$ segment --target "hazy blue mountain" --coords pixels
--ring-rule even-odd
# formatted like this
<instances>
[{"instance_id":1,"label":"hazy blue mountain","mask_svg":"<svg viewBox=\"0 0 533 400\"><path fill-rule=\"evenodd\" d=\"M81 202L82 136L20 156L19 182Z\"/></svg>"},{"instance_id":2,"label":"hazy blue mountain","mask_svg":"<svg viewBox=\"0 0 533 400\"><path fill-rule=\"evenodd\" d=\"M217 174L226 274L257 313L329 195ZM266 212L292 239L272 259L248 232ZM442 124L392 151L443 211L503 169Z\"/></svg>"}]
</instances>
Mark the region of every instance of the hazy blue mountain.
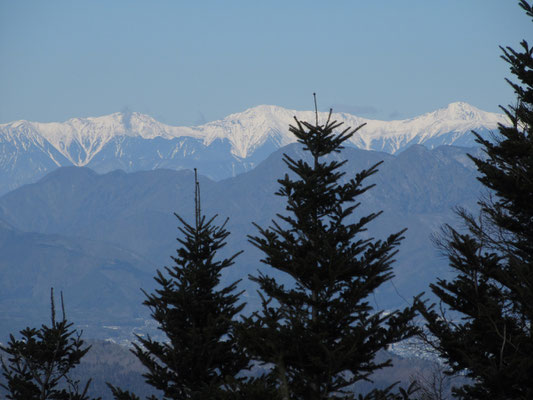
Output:
<instances>
[{"instance_id":1,"label":"hazy blue mountain","mask_svg":"<svg viewBox=\"0 0 533 400\"><path fill-rule=\"evenodd\" d=\"M66 303L67 317L85 327L89 334L94 334L94 326L121 324L130 324L133 318L145 318L147 314L139 305L143 298L138 288L147 285L151 288L151 278L153 271L149 262L132 252L100 241L71 238L59 235L22 232L0 219L0 281L2 289L0 295L0 337L5 338L6 334L30 325L38 326L50 318L50 288L54 287L57 295L62 290Z\"/></svg>"},{"instance_id":2,"label":"hazy blue mountain","mask_svg":"<svg viewBox=\"0 0 533 400\"><path fill-rule=\"evenodd\" d=\"M34 184L26 185L0 197L0 218L4 221L2 225L0 283L4 290L0 298L0 309L10 311L9 318L24 318L31 304L39 303L38 313L47 308L49 287L65 287L69 308L71 315L95 314L117 319L119 325L138 324L135 320L143 310L139 288L152 288L155 269L169 264L171 255L175 253L178 222L172 213L176 212L191 221L193 210L193 172L189 170L176 171L165 169L127 173L120 170L100 175L88 168L69 167L57 169ZM395 267L396 278L382 289L374 299L381 308L397 306L421 291L436 277L448 274L447 262L431 244L430 237L445 222L456 223L452 209L457 204L474 210L481 186L475 178L477 172L465 153L478 150L446 146L430 150L420 145L415 145L396 155L347 147L338 157L349 161L344 168L348 177L382 160L381 170L368 181L377 185L364 195L355 218L381 209L384 213L371 226L368 234L380 238L407 226L406 240L401 244ZM277 213L284 213L284 200L274 194L278 188L277 179L283 176L287 169L282 161L283 151L295 158L306 157L299 144L293 144L273 153L253 170L219 182L200 176L202 209L208 216L219 214L219 223L229 216L228 228L231 233L223 256L244 249L234 268L229 269L224 278L226 282L239 279L251 308L257 304L256 287L245 278L259 268L261 255L247 241L246 235L255 233L252 221L266 227Z\"/></svg>"}]
</instances>

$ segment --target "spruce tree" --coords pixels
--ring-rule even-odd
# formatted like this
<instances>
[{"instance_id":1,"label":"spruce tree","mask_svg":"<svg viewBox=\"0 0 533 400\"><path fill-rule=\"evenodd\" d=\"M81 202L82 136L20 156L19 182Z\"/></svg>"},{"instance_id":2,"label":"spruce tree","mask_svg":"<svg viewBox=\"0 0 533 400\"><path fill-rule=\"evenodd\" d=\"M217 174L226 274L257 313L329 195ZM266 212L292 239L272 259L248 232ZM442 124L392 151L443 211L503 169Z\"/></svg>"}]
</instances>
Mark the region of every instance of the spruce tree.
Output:
<instances>
[{"instance_id":1,"label":"spruce tree","mask_svg":"<svg viewBox=\"0 0 533 400\"><path fill-rule=\"evenodd\" d=\"M274 269L288 274L294 283L290 287L280 284L265 271L250 278L259 284L263 308L245 320L247 328L243 333L243 342L254 359L273 366L271 373L276 378L281 399L354 399L349 387L361 380L369 379L373 371L390 365L390 361L375 362L375 354L390 344L412 336L416 330L410 323L414 315L413 308L386 313L374 310L368 297L382 284L392 278L391 262L405 230L392 234L386 240L377 240L365 236L366 226L379 216L381 212L360 216L353 222L347 221L359 208L357 199L375 185L365 185L364 181L376 173L379 163L341 183L345 173L340 170L347 161L339 161L330 156L341 151L343 145L361 126L355 129L347 128L339 133L334 133L342 124L331 120L331 111L325 125L320 125L316 114L316 124L302 122L295 118L296 124L289 128L310 155L311 161L296 160L285 154L284 162L295 175L295 180L287 174L279 180L280 188L276 194L287 199L286 215L278 215L270 227L265 229L257 225L259 235L250 237L250 242L264 253L263 263ZM385 398L387 393L375 391L374 398Z\"/></svg>"},{"instance_id":2,"label":"spruce tree","mask_svg":"<svg viewBox=\"0 0 533 400\"><path fill-rule=\"evenodd\" d=\"M201 212L198 182L195 178L195 220L191 225L176 214L181 226L179 230L183 236L177 239L180 245L172 267L165 267L163 272L158 270L155 280L160 287L151 294L146 293L144 304L150 308L152 318L160 324L159 328L166 336L168 341L162 342L138 336L139 343L134 345L134 353L149 372L144 373L147 383L162 392L164 399L215 399L232 398L232 391L239 387L237 374L248 366L249 360L236 344L234 336L234 318L245 305L237 303L240 293L236 293L237 281L225 287L220 287L221 272L232 265L239 253L227 258L216 261L217 252L224 246L229 233L225 228L227 220L219 227L214 222L216 215L208 220ZM136 399L134 395L110 386L116 399Z\"/></svg>"},{"instance_id":3,"label":"spruce tree","mask_svg":"<svg viewBox=\"0 0 533 400\"><path fill-rule=\"evenodd\" d=\"M53 289L51 289L51 326L43 325L38 329L28 327L20 331L21 339L16 339L12 334L6 346L0 345L0 350L3 354L0 357L2 373L5 382L0 385L7 393L5 399L16 400L89 400L88 391L92 379L87 380L86 384L80 386L80 381L72 379L70 375L71 370L78 365L83 357L89 350L90 346L84 347L84 342L81 338L81 333L71 328L73 324L66 319L62 295L61 294L62 319L57 321L56 316Z\"/></svg>"},{"instance_id":4,"label":"spruce tree","mask_svg":"<svg viewBox=\"0 0 533 400\"><path fill-rule=\"evenodd\" d=\"M458 210L467 229L460 231L446 225L440 243L450 259L450 265L458 275L451 281L440 279L430 287L442 302L440 308L434 306L423 310L430 334L434 336L433 344L447 364L451 373L466 373L473 383L454 390L460 399L533 399L533 254L533 51L524 39L520 51L504 47L502 58L510 64L511 72L519 82L509 81L518 98L517 106L501 107L510 120L510 125L499 125L499 134L488 141L476 133L477 140L487 155L482 158L470 157L478 168L480 181L490 190L479 202L481 213L477 217L464 210ZM533 19L533 7L524 0L519 3L529 17Z\"/></svg>"}]
</instances>

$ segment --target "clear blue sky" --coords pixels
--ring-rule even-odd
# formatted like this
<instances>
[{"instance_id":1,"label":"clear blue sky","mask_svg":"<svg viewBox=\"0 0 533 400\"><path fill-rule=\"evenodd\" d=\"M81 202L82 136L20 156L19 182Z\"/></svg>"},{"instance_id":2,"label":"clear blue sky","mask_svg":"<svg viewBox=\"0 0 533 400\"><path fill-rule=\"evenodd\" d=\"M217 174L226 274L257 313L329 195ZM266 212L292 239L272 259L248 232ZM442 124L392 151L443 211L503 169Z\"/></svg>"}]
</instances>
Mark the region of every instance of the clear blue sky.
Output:
<instances>
[{"instance_id":1,"label":"clear blue sky","mask_svg":"<svg viewBox=\"0 0 533 400\"><path fill-rule=\"evenodd\" d=\"M436 109L454 101L464 101L488 111L498 111L498 105L513 102L514 95L503 79L509 76L507 64L500 58L499 44L517 47L522 38L533 42L532 23L513 0L433 0L231 1L120 1L116 0L56 1L0 0L0 123L21 119L37 121L62 121L72 117L97 116L125 110L147 113L166 123L187 125L217 119L259 104L273 104L296 109L313 109L312 92L317 91L321 110L329 107L376 119L406 118Z\"/></svg>"}]
</instances>

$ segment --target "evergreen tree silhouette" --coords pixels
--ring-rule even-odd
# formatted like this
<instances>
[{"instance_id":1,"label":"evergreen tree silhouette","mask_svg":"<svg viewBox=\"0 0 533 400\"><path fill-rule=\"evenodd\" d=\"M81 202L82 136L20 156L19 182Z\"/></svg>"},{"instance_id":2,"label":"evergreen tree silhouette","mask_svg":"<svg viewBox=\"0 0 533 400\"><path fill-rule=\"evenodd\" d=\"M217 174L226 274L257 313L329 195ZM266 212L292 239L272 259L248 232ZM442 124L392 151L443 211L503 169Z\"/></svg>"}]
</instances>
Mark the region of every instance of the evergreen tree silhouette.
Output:
<instances>
[{"instance_id":1,"label":"evergreen tree silhouette","mask_svg":"<svg viewBox=\"0 0 533 400\"><path fill-rule=\"evenodd\" d=\"M232 398L232 393L242 380L237 374L248 367L249 359L237 345L234 335L234 319L245 305L238 303L240 293L236 292L238 281L226 287L219 288L222 270L231 266L239 253L217 262L216 254L224 245L229 232L224 228L228 220L218 227L214 222L216 215L208 220L201 212L200 191L195 169L195 220L191 225L178 215L182 237L177 239L180 245L176 256L172 257L175 265L158 272L155 279L159 286L155 293L147 294L144 304L150 308L152 317L160 324L159 329L168 337L168 343L138 336L139 343L134 345L134 353L148 371L144 375L148 383L162 392L164 399L217 399ZM135 395L109 385L116 399L138 399Z\"/></svg>"},{"instance_id":2,"label":"evergreen tree silhouette","mask_svg":"<svg viewBox=\"0 0 533 400\"><path fill-rule=\"evenodd\" d=\"M470 157L476 165L480 174L479 180L490 190L490 194L479 200L480 214L478 218L462 209L457 210L466 227L466 234L448 225L444 227L444 234L438 242L449 256L450 265L458 274L452 281L440 279L430 287L444 305L438 308L433 306L423 310L429 332L436 339L431 341L453 373L463 372L474 382L454 390L460 399L533 399L533 249L533 51L525 40L521 42L521 51L516 51L509 47L503 48L503 59L509 63L511 72L520 82L508 81L518 96L517 106L501 107L510 120L510 125L499 125L499 135L489 141L476 134L477 139L487 156L483 158ZM533 18L533 7L524 0L520 4L529 18Z\"/></svg>"},{"instance_id":3,"label":"evergreen tree silhouette","mask_svg":"<svg viewBox=\"0 0 533 400\"><path fill-rule=\"evenodd\" d=\"M376 219L381 211L360 217L354 222L348 222L348 218L358 210L358 198L375 185L365 185L364 181L377 172L377 164L342 183L345 173L340 170L346 161L338 161L332 156L342 150L342 144L363 126L354 129L346 128L340 133L334 133L342 124L331 120L331 110L325 125L319 124L317 111L315 124L298 121L290 129L311 156L311 161L293 159L285 154L284 162L295 175L294 179L287 174L279 180L280 188L276 194L287 199L286 215L278 215L272 226L266 229L256 225L259 235L250 237L250 242L264 253L263 263L290 276L295 284L291 287L286 287L264 272L250 278L259 284L263 308L245 320L247 328L243 333L245 345L256 360L273 365L272 374L277 380L281 399L343 399L354 398L349 387L358 381L369 379L373 371L390 365L389 360L382 363L374 361L376 353L390 344L412 336L417 330L410 324L415 312L412 308L386 313L374 310L367 298L381 285L393 277L391 266L396 249L403 237L404 230L393 234L383 241L364 236L367 224ZM387 398L388 393L375 391L367 398Z\"/></svg>"},{"instance_id":4,"label":"evergreen tree silhouette","mask_svg":"<svg viewBox=\"0 0 533 400\"><path fill-rule=\"evenodd\" d=\"M71 370L77 366L85 355L89 351L91 346L84 347L84 342L81 338L81 332L72 329L73 324L66 319L62 293L61 295L62 319L57 321L55 309L54 294L52 287L51 292L51 326L42 325L40 329L27 327L20 332L21 339L16 339L12 334L6 346L0 345L0 349L8 358L0 357L2 373L6 383L0 384L7 392L6 398L12 400L91 400L87 393L91 382L89 378L85 385L80 385L80 381L72 379L70 375Z\"/></svg>"}]
</instances>

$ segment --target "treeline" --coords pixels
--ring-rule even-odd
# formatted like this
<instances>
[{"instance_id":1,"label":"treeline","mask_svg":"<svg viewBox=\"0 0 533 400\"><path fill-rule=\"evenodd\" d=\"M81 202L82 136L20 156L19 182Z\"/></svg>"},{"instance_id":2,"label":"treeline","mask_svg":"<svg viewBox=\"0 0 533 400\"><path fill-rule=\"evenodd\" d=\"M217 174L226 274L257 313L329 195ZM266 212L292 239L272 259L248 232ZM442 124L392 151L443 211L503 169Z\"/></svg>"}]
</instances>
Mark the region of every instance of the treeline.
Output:
<instances>
[{"instance_id":1,"label":"treeline","mask_svg":"<svg viewBox=\"0 0 533 400\"><path fill-rule=\"evenodd\" d=\"M83 381L90 377L91 383L87 394L92 398L112 399L112 394L105 382L112 382L123 389L134 393L142 399L154 395L158 397L159 392L154 388L146 383L142 375L145 370L134 354L131 353L127 347L117 344L99 340L97 341L91 340L86 342L92 348L71 373L72 379ZM443 399L450 395L452 385L458 385L467 381L463 376L444 376L444 367L434 360L409 356L404 357L388 351L378 352L376 357L378 361L392 359L392 366L375 372L372 376L372 381L363 381L356 384L353 388L353 392L365 394L376 388L383 389L395 383L406 386L416 380L425 388L432 393L442 393ZM262 372L261 368L248 373L253 376L259 376ZM0 389L0 399L6 394ZM419 390L417 397L421 394Z\"/></svg>"},{"instance_id":2,"label":"treeline","mask_svg":"<svg viewBox=\"0 0 533 400\"><path fill-rule=\"evenodd\" d=\"M310 155L310 162L283 157L289 172L279 179L278 195L286 200L286 213L273 216L271 227L256 226L258 232L248 240L262 252L265 271L248 277L257 284L262 304L259 310L246 317L240 315L244 305L237 281L223 288L220 283L221 271L232 266L239 253L221 260L217 255L229 233L215 215L208 217L201 209L200 187L195 179L195 220L187 222L177 215L180 233L173 265L156 272L157 290L146 294L145 305L168 339L163 342L139 335L132 351L144 368L143 379L165 399L428 399L439 397L419 380L406 387L395 385L355 394L358 383L370 381L376 372L391 366L391 360L376 357L391 344L416 336L423 338L444 361L448 374L463 374L469 379L452 391L460 399L533 399L533 194L533 51L524 40L519 51L502 47L503 55L517 81L509 81L518 98L517 105L502 108L512 122L490 141L476 135L487 157L472 158L478 169L481 183L490 191L479 202L481 209L479 216L458 208L465 230L446 225L436 242L448 256L456 276L451 282L439 279L430 287L441 303L433 306L418 295L406 309L378 311L368 299L376 289L393 277L392 265L405 231L391 233L387 238L375 239L365 234L368 223L379 223L380 212L358 215L359 197L372 188L365 180L378 172L379 163L346 179L340 169L344 162L333 157L359 128L344 128L332 119L308 122L296 120L289 128ZM20 340L12 336L2 350L6 353L2 365L8 399L89 399L89 382L74 379L71 371L90 350L64 316L57 318L52 295L52 325L22 330ZM139 399L137 395L110 383L109 388L116 400ZM272 275L273 271L285 273L292 278L292 286L281 285ZM533 7L524 0L519 4L532 19ZM423 316L424 324L414 323L417 315Z\"/></svg>"},{"instance_id":3,"label":"treeline","mask_svg":"<svg viewBox=\"0 0 533 400\"><path fill-rule=\"evenodd\" d=\"M143 366L136 357L126 346L102 340L87 340L86 344L90 346L90 350L70 373L70 379L86 382L88 376L92 379L87 394L89 398L112 399L112 394L105 382L112 382L116 385L137 395L142 399L159 393L156 389L146 383L142 375L145 370ZM415 380L433 393L442 393L442 399L448 398L451 392L451 386L464 383L466 378L459 376L444 376L444 367L434 360L416 357L403 357L392 352L384 351L378 353L376 357L379 361L392 359L392 366L375 372L372 376L372 381L360 382L354 386L353 391L359 393L365 394L376 388L383 389L397 382L401 385L408 385ZM0 387L0 398L5 398L7 392ZM256 377L262 373L261 368L256 371L249 372Z\"/></svg>"}]
</instances>

